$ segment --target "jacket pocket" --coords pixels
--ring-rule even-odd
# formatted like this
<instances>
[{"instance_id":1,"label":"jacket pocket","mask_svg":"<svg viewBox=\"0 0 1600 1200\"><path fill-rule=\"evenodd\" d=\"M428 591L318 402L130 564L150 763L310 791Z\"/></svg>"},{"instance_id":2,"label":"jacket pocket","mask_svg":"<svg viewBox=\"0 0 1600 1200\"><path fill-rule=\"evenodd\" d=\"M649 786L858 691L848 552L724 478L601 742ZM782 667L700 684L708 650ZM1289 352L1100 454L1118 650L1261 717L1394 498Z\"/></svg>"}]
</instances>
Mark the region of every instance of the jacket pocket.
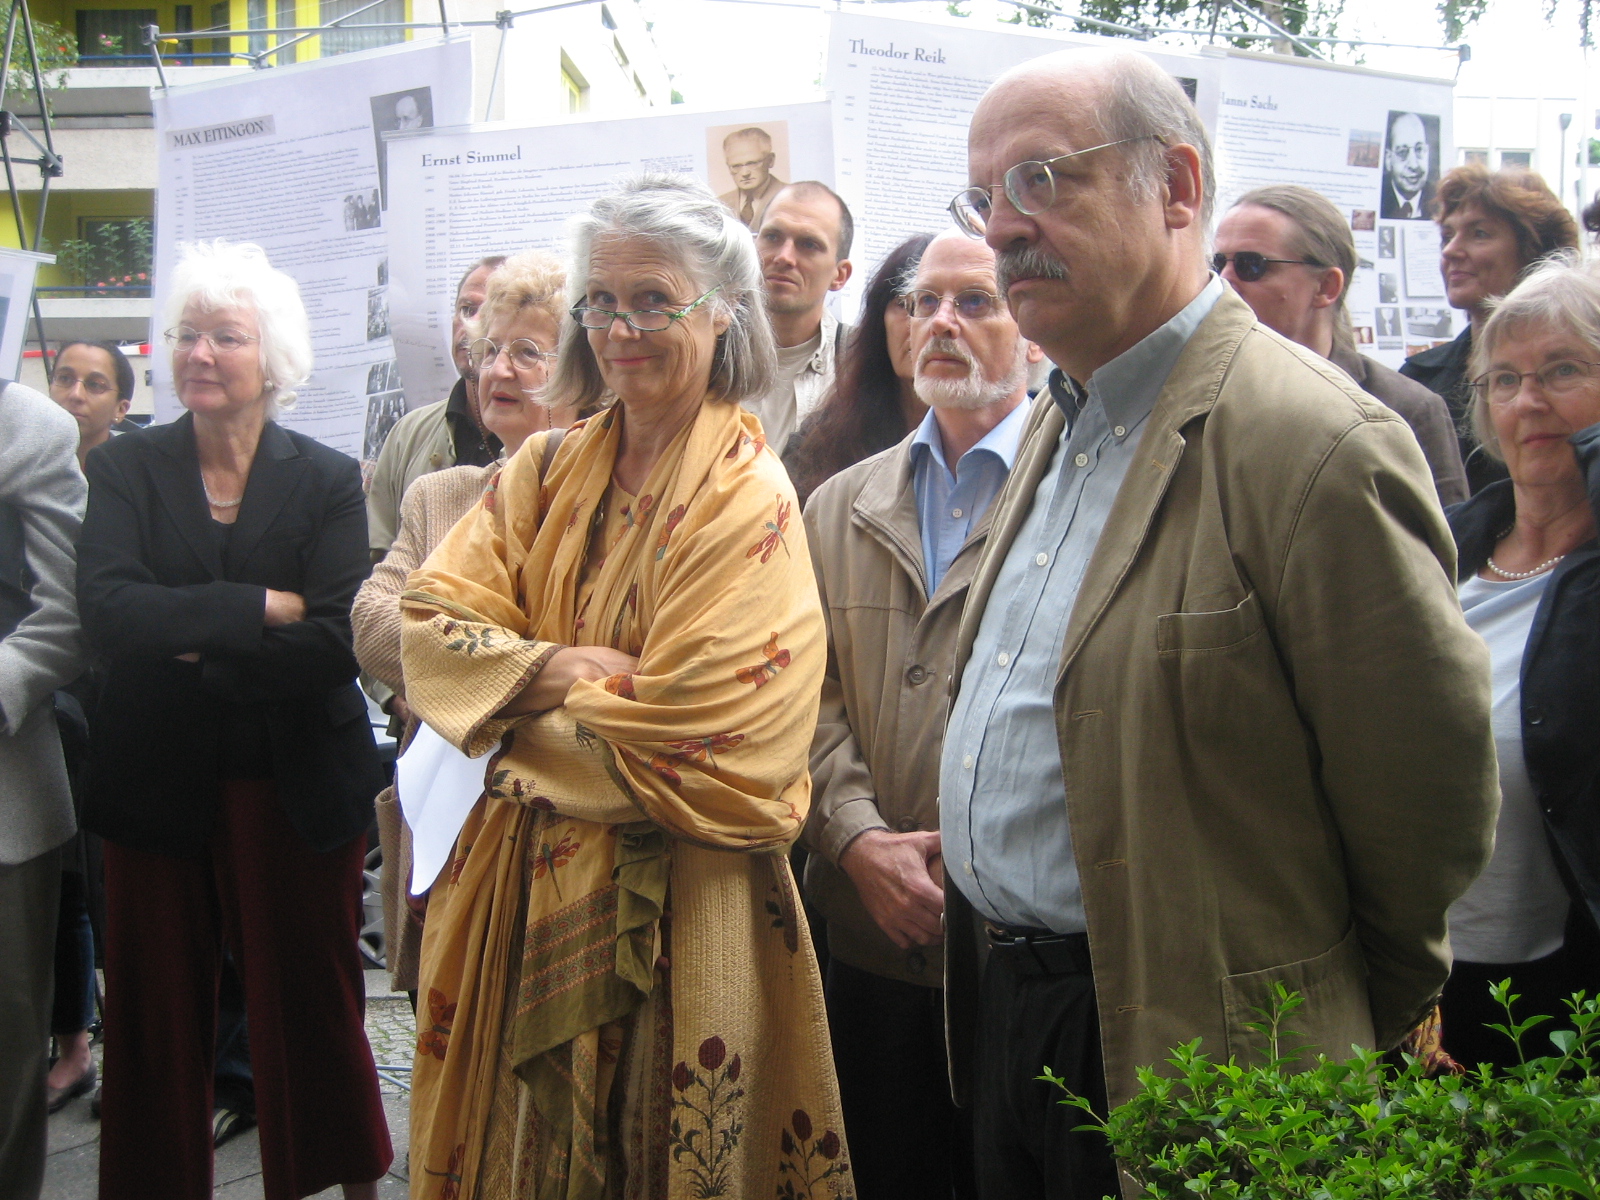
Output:
<instances>
[{"instance_id":1,"label":"jacket pocket","mask_svg":"<svg viewBox=\"0 0 1600 1200\"><path fill-rule=\"evenodd\" d=\"M1339 1060L1349 1055L1352 1044L1370 1048L1374 1041L1365 959L1353 925L1339 942L1325 952L1309 958L1255 971L1226 976L1222 981L1229 1054L1243 1063L1265 1061L1272 1052L1267 1034L1247 1026L1268 1023L1276 983L1304 997L1304 1004L1284 1019L1280 1031L1279 1055L1299 1059L1320 1052Z\"/></svg>"},{"instance_id":2,"label":"jacket pocket","mask_svg":"<svg viewBox=\"0 0 1600 1200\"><path fill-rule=\"evenodd\" d=\"M1233 608L1217 611L1167 613L1156 618L1157 649L1159 654L1166 655L1184 652L1220 650L1231 648L1260 633L1264 623L1256 593L1252 590Z\"/></svg>"}]
</instances>

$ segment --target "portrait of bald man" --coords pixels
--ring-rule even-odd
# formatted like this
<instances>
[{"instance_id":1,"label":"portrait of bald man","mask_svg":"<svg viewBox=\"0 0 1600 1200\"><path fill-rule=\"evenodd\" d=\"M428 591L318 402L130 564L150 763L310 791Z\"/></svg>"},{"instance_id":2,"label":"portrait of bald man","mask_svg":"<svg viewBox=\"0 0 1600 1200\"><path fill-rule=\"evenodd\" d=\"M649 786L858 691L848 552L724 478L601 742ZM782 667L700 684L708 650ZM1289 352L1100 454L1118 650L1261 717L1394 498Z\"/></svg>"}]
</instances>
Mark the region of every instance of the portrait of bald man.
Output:
<instances>
[{"instance_id":1,"label":"portrait of bald man","mask_svg":"<svg viewBox=\"0 0 1600 1200\"><path fill-rule=\"evenodd\" d=\"M946 1000L953 1082L972 1110L979 1200L1098 1200L1118 1187L1107 1145L1037 1076L1046 1064L1094 1106L1118 1105L1136 1093L1139 1067L1161 1067L1176 1046L1200 1037L1208 1054L1258 1062L1267 1046L1252 1024L1279 983L1305 995L1294 1028L1315 1051L1394 1047L1432 1009L1450 969L1445 912L1486 864L1499 799L1486 650L1456 603L1454 546L1423 453L1406 423L1324 359L1273 331L1209 269L1206 254L1215 178L1208 136L1190 100L1156 63L1132 50L1073 49L1037 58L1000 76L978 104L969 131L969 186L951 201L952 216L996 251L997 281L1019 328L1057 367L1031 411L970 586L956 641L950 714L941 749L939 807L945 898Z\"/></svg>"},{"instance_id":2,"label":"portrait of bald man","mask_svg":"<svg viewBox=\"0 0 1600 1200\"><path fill-rule=\"evenodd\" d=\"M777 160L772 137L765 129L752 126L728 134L723 140L723 153L727 169L735 188L720 196L719 200L738 216L741 222L752 230L759 228L768 204L786 184L772 172Z\"/></svg>"},{"instance_id":3,"label":"portrait of bald man","mask_svg":"<svg viewBox=\"0 0 1600 1200\"><path fill-rule=\"evenodd\" d=\"M1434 160L1438 144L1438 117L1414 112L1390 111L1382 180L1381 216L1386 219L1429 219L1439 168Z\"/></svg>"}]
</instances>

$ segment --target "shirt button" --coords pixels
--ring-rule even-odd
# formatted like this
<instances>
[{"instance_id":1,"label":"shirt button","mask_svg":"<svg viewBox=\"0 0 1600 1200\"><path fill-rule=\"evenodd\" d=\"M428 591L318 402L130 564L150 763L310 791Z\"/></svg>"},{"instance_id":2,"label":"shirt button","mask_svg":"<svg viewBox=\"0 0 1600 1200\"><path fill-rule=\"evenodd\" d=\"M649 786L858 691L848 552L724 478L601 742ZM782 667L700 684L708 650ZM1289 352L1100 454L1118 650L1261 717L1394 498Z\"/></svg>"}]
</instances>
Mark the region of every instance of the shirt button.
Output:
<instances>
[{"instance_id":1,"label":"shirt button","mask_svg":"<svg viewBox=\"0 0 1600 1200\"><path fill-rule=\"evenodd\" d=\"M1049 558L1048 554L1042 552L1037 554L1034 561L1039 566L1045 566L1047 563Z\"/></svg>"},{"instance_id":2,"label":"shirt button","mask_svg":"<svg viewBox=\"0 0 1600 1200\"><path fill-rule=\"evenodd\" d=\"M1120 437L1118 438L1125 436L1126 432L1126 428L1121 425L1115 426L1113 431L1115 436Z\"/></svg>"},{"instance_id":3,"label":"shirt button","mask_svg":"<svg viewBox=\"0 0 1600 1200\"><path fill-rule=\"evenodd\" d=\"M962 765L964 769L972 769L974 761L972 755L965 755L962 760Z\"/></svg>"},{"instance_id":4,"label":"shirt button","mask_svg":"<svg viewBox=\"0 0 1600 1200\"><path fill-rule=\"evenodd\" d=\"M1085 453L1080 453L1075 456L1074 462L1076 466L1080 468L1085 467L1088 463L1088 457Z\"/></svg>"},{"instance_id":5,"label":"shirt button","mask_svg":"<svg viewBox=\"0 0 1600 1200\"><path fill-rule=\"evenodd\" d=\"M953 509L951 514L953 518L960 519L963 515L963 510L956 508L958 509Z\"/></svg>"},{"instance_id":6,"label":"shirt button","mask_svg":"<svg viewBox=\"0 0 1600 1200\"><path fill-rule=\"evenodd\" d=\"M1000 667L1004 667L1008 665L1010 659L1007 653L1002 652L997 657L997 662Z\"/></svg>"}]
</instances>

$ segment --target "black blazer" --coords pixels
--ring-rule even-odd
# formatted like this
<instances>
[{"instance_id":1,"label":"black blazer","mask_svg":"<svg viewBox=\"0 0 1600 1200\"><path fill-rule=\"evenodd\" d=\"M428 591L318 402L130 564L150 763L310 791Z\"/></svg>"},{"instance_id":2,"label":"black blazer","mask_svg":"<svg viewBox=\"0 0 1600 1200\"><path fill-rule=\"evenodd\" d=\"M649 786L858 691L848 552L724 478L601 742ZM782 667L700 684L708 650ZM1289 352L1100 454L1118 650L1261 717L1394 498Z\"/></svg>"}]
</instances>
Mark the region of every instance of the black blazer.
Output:
<instances>
[{"instance_id":1,"label":"black blazer","mask_svg":"<svg viewBox=\"0 0 1600 1200\"><path fill-rule=\"evenodd\" d=\"M1478 443L1471 427L1471 394L1468 377L1472 341L1470 323L1456 338L1442 346L1423 351L1407 359L1400 367L1399 373L1422 384L1443 398L1454 423L1470 492L1474 495L1491 483L1508 478L1504 464L1488 455Z\"/></svg>"},{"instance_id":2,"label":"black blazer","mask_svg":"<svg viewBox=\"0 0 1600 1200\"><path fill-rule=\"evenodd\" d=\"M1600 540L1591 540L1572 552L1556 567L1536 610L1521 664L1521 691L1523 754L1545 824L1573 901L1600 926ZM1449 510L1448 516L1459 550L1458 578L1463 581L1482 568L1498 539L1515 519L1510 480L1492 484L1468 501ZM1591 505L1600 519L1600 427L1597 423L1571 438L1585 475Z\"/></svg>"},{"instance_id":3,"label":"black blazer","mask_svg":"<svg viewBox=\"0 0 1600 1200\"><path fill-rule=\"evenodd\" d=\"M88 455L89 504L78 549L78 597L84 635L105 662L105 681L96 709L83 824L116 844L153 852L197 857L206 847L219 801L225 722L243 716L264 726L276 792L296 830L319 852L337 847L367 829L382 775L364 702L357 686L349 616L354 595L369 570L364 500L358 465L350 458L270 422L265 427L224 557L203 494L191 415L177 421L113 439ZM304 595L307 619L271 629L262 623L267 588ZM187 652L200 652L199 664L177 660Z\"/></svg>"}]
</instances>

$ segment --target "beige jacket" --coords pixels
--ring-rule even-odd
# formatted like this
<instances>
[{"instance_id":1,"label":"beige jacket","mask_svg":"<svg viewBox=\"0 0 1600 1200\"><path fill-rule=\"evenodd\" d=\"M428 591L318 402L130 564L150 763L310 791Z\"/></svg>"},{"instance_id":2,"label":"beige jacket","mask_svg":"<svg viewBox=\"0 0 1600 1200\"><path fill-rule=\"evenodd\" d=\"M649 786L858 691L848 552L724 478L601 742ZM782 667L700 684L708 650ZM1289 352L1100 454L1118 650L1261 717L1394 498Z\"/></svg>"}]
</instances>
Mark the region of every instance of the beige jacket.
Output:
<instances>
[{"instance_id":1,"label":"beige jacket","mask_svg":"<svg viewBox=\"0 0 1600 1200\"><path fill-rule=\"evenodd\" d=\"M419 477L406 489L393 546L360 588L353 603L351 617L355 653L363 671L395 693L404 695L401 662L401 617L398 599L409 575L477 501L500 463L485 467L469 466L454 467ZM416 990L421 924L412 918L404 897L412 866L411 838L392 785L377 796L375 804L383 857L382 886L386 958L393 991Z\"/></svg>"},{"instance_id":2,"label":"beige jacket","mask_svg":"<svg viewBox=\"0 0 1600 1200\"><path fill-rule=\"evenodd\" d=\"M378 554L386 553L397 536L402 501L412 483L422 476L453 466L457 457L446 413L448 403L446 399L407 412L392 428L379 453L369 482L367 505L370 548Z\"/></svg>"},{"instance_id":3,"label":"beige jacket","mask_svg":"<svg viewBox=\"0 0 1600 1200\"><path fill-rule=\"evenodd\" d=\"M811 753L813 805L805 836L815 853L807 860L805 894L826 915L830 953L851 966L900 981L935 987L942 985L942 948L898 949L867 912L837 859L854 838L869 829L938 830L939 765L950 671L961 607L988 528L986 517L977 524L929 602L910 452L914 431L898 444L825 481L809 500L804 516L828 628L829 654L817 731Z\"/></svg>"},{"instance_id":4,"label":"beige jacket","mask_svg":"<svg viewBox=\"0 0 1600 1200\"><path fill-rule=\"evenodd\" d=\"M1055 701L1072 839L1088 923L1109 1098L1119 1104L1136 1090L1135 1067L1163 1064L1173 1046L1198 1037L1214 1057L1260 1053L1263 1038L1246 1028L1279 982L1307 997L1292 1026L1329 1055L1347 1055L1351 1045L1391 1047L1429 1010L1450 968L1445 912L1487 862L1498 801L1486 646L1465 624L1454 593L1455 554L1426 463L1407 425L1334 366L1265 329L1237 296L1224 295L1190 340L1157 401L1081 584L1063 647ZM973 581L957 644L957 686L998 570L1026 515L1064 424L1047 393L1036 403ZM960 1096L970 1073L978 969L970 905L947 887L947 995L953 1078Z\"/></svg>"}]
</instances>

